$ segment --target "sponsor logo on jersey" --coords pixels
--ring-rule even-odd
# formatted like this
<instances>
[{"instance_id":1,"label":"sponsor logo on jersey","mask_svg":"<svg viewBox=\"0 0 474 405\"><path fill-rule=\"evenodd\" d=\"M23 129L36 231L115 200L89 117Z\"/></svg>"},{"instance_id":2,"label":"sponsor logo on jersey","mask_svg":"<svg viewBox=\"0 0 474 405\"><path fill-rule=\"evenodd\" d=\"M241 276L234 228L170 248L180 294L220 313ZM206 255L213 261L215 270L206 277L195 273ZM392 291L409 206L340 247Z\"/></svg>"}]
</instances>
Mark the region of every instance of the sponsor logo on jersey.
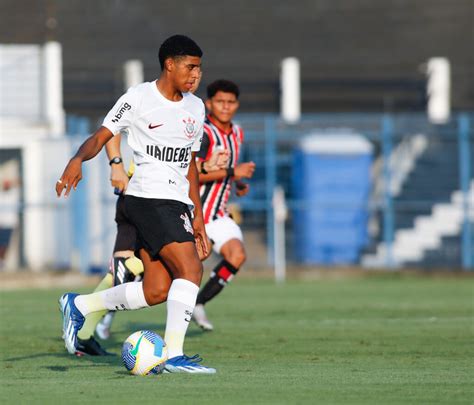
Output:
<instances>
[{"instance_id":1,"label":"sponsor logo on jersey","mask_svg":"<svg viewBox=\"0 0 474 405\"><path fill-rule=\"evenodd\" d=\"M183 225L185 230L190 233L193 234L194 234L190 219L189 220L189 216L185 213L183 214L181 214L180 218L183 219L184 223Z\"/></svg>"},{"instance_id":2,"label":"sponsor logo on jersey","mask_svg":"<svg viewBox=\"0 0 474 405\"><path fill-rule=\"evenodd\" d=\"M188 117L185 121L185 119L183 119L183 123L185 124L185 135L190 139L194 137L196 128L195 127L195 120L191 119L193 118Z\"/></svg>"},{"instance_id":3,"label":"sponsor logo on jersey","mask_svg":"<svg viewBox=\"0 0 474 405\"><path fill-rule=\"evenodd\" d=\"M191 146L183 148L179 147L176 148L172 147L167 147L165 146L161 147L157 145L146 145L146 153L151 156L161 161L168 162L188 162L191 157Z\"/></svg>"},{"instance_id":4,"label":"sponsor logo on jersey","mask_svg":"<svg viewBox=\"0 0 474 405\"><path fill-rule=\"evenodd\" d=\"M112 122L117 123L122 118L124 113L129 110L131 109L131 105L126 102L122 104L121 104L116 113L114 117L116 118L112 119Z\"/></svg>"}]
</instances>

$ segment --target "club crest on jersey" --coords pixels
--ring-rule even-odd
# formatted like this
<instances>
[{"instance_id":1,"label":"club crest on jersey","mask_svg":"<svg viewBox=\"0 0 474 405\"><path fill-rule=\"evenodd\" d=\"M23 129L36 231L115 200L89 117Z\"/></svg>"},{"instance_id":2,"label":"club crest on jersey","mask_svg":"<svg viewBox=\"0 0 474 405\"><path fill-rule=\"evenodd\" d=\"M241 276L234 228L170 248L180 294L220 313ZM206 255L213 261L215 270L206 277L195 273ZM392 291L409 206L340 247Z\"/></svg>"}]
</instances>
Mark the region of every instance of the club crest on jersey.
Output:
<instances>
[{"instance_id":1,"label":"club crest on jersey","mask_svg":"<svg viewBox=\"0 0 474 405\"><path fill-rule=\"evenodd\" d=\"M183 121L184 125L185 123L185 135L190 139L194 137L195 131L195 120L189 117L185 120L184 118Z\"/></svg>"},{"instance_id":2,"label":"club crest on jersey","mask_svg":"<svg viewBox=\"0 0 474 405\"><path fill-rule=\"evenodd\" d=\"M190 233L193 234L194 234L190 219L189 218L187 214L186 213L180 215L180 218L183 219L184 223L183 225L185 230Z\"/></svg>"}]
</instances>

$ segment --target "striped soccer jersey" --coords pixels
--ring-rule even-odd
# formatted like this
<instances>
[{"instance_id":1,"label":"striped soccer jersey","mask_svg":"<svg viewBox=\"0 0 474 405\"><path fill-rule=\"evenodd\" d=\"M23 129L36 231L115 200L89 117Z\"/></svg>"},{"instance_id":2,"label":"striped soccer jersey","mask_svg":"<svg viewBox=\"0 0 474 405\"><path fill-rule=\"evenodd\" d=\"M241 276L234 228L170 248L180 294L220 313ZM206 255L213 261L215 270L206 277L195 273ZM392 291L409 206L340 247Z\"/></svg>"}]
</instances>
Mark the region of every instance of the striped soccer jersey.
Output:
<instances>
[{"instance_id":1,"label":"striped soccer jersey","mask_svg":"<svg viewBox=\"0 0 474 405\"><path fill-rule=\"evenodd\" d=\"M235 167L239 158L240 150L244 135L242 130L237 124L232 124L232 130L226 134L216 126L208 116L205 121L201 149L197 155L201 161L207 161L215 150L228 150L230 154L229 159L229 167ZM216 219L227 215L227 203L230 196L232 184L232 178L228 175L226 178L201 184L200 189L201 201L205 224L206 224Z\"/></svg>"}]
</instances>

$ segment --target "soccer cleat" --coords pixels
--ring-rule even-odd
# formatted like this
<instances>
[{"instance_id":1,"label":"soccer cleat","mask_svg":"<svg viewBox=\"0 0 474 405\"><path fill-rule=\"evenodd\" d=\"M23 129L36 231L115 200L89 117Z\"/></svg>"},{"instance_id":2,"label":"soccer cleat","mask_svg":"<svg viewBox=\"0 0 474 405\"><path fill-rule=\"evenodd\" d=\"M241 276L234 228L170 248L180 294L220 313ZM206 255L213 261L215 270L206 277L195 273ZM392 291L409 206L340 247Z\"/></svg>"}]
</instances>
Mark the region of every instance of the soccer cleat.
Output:
<instances>
[{"instance_id":1,"label":"soccer cleat","mask_svg":"<svg viewBox=\"0 0 474 405\"><path fill-rule=\"evenodd\" d=\"M108 352L100 346L100 344L96 341L94 337L90 337L89 339L82 340L84 339L77 338L76 350L75 354L78 356L88 355L93 356L103 356L114 355Z\"/></svg>"},{"instance_id":2,"label":"soccer cleat","mask_svg":"<svg viewBox=\"0 0 474 405\"><path fill-rule=\"evenodd\" d=\"M63 320L63 337L67 351L71 354L76 354L77 338L77 334L84 324L85 318L75 305L74 300L78 294L70 293L65 293L59 300L60 309Z\"/></svg>"},{"instance_id":3,"label":"soccer cleat","mask_svg":"<svg viewBox=\"0 0 474 405\"><path fill-rule=\"evenodd\" d=\"M113 320L115 315L115 311L111 311L107 312L96 326L95 332L100 339L105 340L109 339L111 333L110 331Z\"/></svg>"},{"instance_id":4,"label":"soccer cleat","mask_svg":"<svg viewBox=\"0 0 474 405\"><path fill-rule=\"evenodd\" d=\"M199 364L202 360L199 355L195 355L191 357L184 355L180 356L176 356L172 358L167 360L164 371L166 373L184 373L207 374L216 374L216 369L204 366Z\"/></svg>"},{"instance_id":5,"label":"soccer cleat","mask_svg":"<svg viewBox=\"0 0 474 405\"><path fill-rule=\"evenodd\" d=\"M201 328L206 331L211 331L213 330L213 326L211 322L207 319L206 313L204 309L204 305L200 304L197 304L194 309L192 318L196 323Z\"/></svg>"}]
</instances>

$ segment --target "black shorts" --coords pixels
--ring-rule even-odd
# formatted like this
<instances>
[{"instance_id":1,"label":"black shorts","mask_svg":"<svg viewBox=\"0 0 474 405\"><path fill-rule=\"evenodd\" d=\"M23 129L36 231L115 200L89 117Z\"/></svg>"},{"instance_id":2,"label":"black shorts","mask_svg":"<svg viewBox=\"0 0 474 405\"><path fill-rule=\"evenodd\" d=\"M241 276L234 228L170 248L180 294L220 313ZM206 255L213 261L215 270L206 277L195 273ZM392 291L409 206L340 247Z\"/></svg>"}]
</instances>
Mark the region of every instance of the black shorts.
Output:
<instances>
[{"instance_id":1,"label":"black shorts","mask_svg":"<svg viewBox=\"0 0 474 405\"><path fill-rule=\"evenodd\" d=\"M126 251L128 250L135 251L137 244L137 232L135 226L131 222L126 212L125 207L125 200L124 195L120 195L117 200L116 207L115 221L117 225L117 231L114 249L114 253L120 251Z\"/></svg>"},{"instance_id":2,"label":"black shorts","mask_svg":"<svg viewBox=\"0 0 474 405\"><path fill-rule=\"evenodd\" d=\"M127 215L137 230L138 238L138 248L144 248L154 260L159 258L159 253L164 246L173 242L195 242L191 219L191 215L188 206L181 202L173 200L144 198L127 195L125 197L125 206Z\"/></svg>"}]
</instances>

